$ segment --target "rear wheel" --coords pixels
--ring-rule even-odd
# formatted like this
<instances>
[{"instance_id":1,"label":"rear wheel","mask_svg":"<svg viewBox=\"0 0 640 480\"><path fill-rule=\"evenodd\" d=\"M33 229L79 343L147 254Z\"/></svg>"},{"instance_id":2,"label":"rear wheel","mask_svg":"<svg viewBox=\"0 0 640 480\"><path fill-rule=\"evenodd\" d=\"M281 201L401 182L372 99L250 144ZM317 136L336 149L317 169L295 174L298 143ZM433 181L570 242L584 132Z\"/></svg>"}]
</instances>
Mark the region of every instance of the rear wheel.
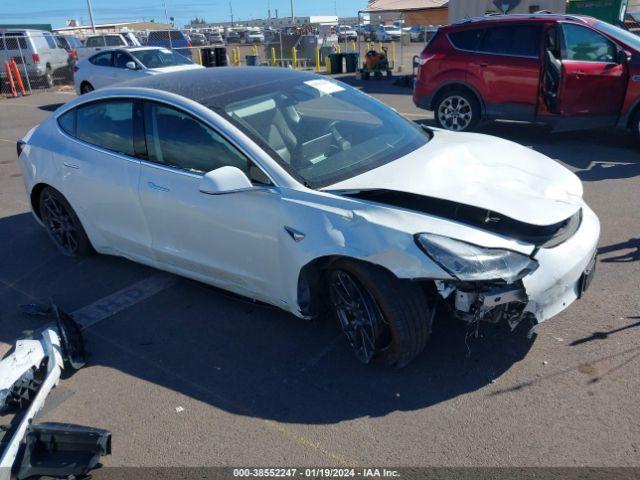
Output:
<instances>
[{"instance_id":1,"label":"rear wheel","mask_svg":"<svg viewBox=\"0 0 640 480\"><path fill-rule=\"evenodd\" d=\"M39 209L42 221L50 237L54 243L63 254L67 256L84 256L92 252L92 248L90 242L86 233L73 209L61 193L50 187L45 187L41 193L39 201Z\"/></svg>"},{"instance_id":2,"label":"rear wheel","mask_svg":"<svg viewBox=\"0 0 640 480\"><path fill-rule=\"evenodd\" d=\"M364 363L380 360L389 365L404 366L423 351L430 335L434 309L429 303L420 286L412 282L397 279L393 274L377 266L347 261L340 261L334 265L329 274L329 298L336 316L345 335L357 358Z\"/></svg>"},{"instance_id":3,"label":"rear wheel","mask_svg":"<svg viewBox=\"0 0 640 480\"><path fill-rule=\"evenodd\" d=\"M459 90L453 90L444 93L439 96L435 106L435 120L437 125L442 128L447 130L460 132L472 130L479 122L481 113L479 104L475 96L465 91Z\"/></svg>"},{"instance_id":4,"label":"rear wheel","mask_svg":"<svg viewBox=\"0 0 640 480\"><path fill-rule=\"evenodd\" d=\"M43 80L47 88L52 88L54 85L53 73L51 67L47 65Z\"/></svg>"},{"instance_id":5,"label":"rear wheel","mask_svg":"<svg viewBox=\"0 0 640 480\"><path fill-rule=\"evenodd\" d=\"M630 123L630 128L632 132L636 139L640 141L640 108L638 109L637 109L635 113L634 113Z\"/></svg>"},{"instance_id":6,"label":"rear wheel","mask_svg":"<svg viewBox=\"0 0 640 480\"><path fill-rule=\"evenodd\" d=\"M94 90L94 88L90 83L85 81L85 82L82 83L80 89L81 94L85 94L90 92Z\"/></svg>"}]
</instances>

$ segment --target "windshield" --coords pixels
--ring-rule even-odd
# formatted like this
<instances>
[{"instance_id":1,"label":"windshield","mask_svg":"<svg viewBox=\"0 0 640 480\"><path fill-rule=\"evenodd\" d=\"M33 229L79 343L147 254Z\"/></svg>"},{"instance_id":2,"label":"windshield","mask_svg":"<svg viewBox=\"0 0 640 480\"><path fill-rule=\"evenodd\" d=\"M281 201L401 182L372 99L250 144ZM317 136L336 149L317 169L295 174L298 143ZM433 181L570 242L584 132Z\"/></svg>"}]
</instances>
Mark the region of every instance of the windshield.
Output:
<instances>
[{"instance_id":1,"label":"windshield","mask_svg":"<svg viewBox=\"0 0 640 480\"><path fill-rule=\"evenodd\" d=\"M151 49L147 50L139 50L129 51L134 56L147 68L151 69L168 67L188 64L192 64L193 62L184 56L173 52L167 49Z\"/></svg>"},{"instance_id":2,"label":"windshield","mask_svg":"<svg viewBox=\"0 0 640 480\"><path fill-rule=\"evenodd\" d=\"M640 51L640 37L628 31L618 27L601 21L597 21L595 25L598 29L616 39L624 43L630 47Z\"/></svg>"},{"instance_id":3,"label":"windshield","mask_svg":"<svg viewBox=\"0 0 640 480\"><path fill-rule=\"evenodd\" d=\"M222 106L229 119L272 154L273 158L296 178L311 188L322 188L393 161L419 148L428 142L429 136L419 127L376 100L349 86L331 80L306 77L276 83L269 83L235 92L222 100Z\"/></svg>"}]
</instances>

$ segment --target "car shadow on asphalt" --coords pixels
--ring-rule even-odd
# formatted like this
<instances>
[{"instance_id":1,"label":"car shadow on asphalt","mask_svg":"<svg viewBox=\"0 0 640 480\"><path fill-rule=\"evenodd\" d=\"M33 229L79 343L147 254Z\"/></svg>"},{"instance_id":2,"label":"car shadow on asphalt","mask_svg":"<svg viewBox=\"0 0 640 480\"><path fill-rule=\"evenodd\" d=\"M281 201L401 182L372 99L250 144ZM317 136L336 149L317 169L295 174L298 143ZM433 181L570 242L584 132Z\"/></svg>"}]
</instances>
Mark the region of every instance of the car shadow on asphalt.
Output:
<instances>
[{"instance_id":1,"label":"car shadow on asphalt","mask_svg":"<svg viewBox=\"0 0 640 480\"><path fill-rule=\"evenodd\" d=\"M52 112L56 110L61 106L65 104L63 103L52 103L54 104L41 105L37 108L44 111Z\"/></svg>"},{"instance_id":2,"label":"car shadow on asphalt","mask_svg":"<svg viewBox=\"0 0 640 480\"><path fill-rule=\"evenodd\" d=\"M422 409L485 387L526 356L534 340L527 338L527 324L511 333L507 326L482 325L479 339L472 336L468 344L470 356L465 342L466 326L451 320L438 320L426 351L403 370L379 365L362 365L354 358L336 323L328 319L304 321L277 309L265 306L186 279L175 277L173 286L84 331L91 355L87 368L102 366L117 370L236 414L291 423L328 424L369 416L378 417L394 412ZM0 341L13 345L21 327L32 329L48 320L28 318L19 312L19 304L31 302L47 303L52 297L60 307L71 312L157 271L122 259L98 255L80 260L61 256L28 213L0 219L0 239L7 248L1 260L10 260L7 269L0 273L0 308L6 328L0 329ZM104 384L105 389L117 387Z\"/></svg>"}]
</instances>

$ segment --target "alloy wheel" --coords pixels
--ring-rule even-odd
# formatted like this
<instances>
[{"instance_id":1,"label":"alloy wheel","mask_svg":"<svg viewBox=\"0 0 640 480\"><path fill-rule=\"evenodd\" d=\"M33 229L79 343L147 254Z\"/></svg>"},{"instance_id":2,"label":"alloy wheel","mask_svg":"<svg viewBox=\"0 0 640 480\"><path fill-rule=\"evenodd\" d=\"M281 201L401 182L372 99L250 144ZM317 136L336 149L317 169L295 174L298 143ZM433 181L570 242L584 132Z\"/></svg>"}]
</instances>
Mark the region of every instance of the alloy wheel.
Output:
<instances>
[{"instance_id":1,"label":"alloy wheel","mask_svg":"<svg viewBox=\"0 0 640 480\"><path fill-rule=\"evenodd\" d=\"M473 114L471 105L466 99L461 96L455 95L446 98L440 103L437 114L441 125L448 130L457 131L461 131L467 128L471 124Z\"/></svg>"},{"instance_id":2,"label":"alloy wheel","mask_svg":"<svg viewBox=\"0 0 640 480\"><path fill-rule=\"evenodd\" d=\"M42 204L44 208L42 214L43 222L46 226L49 233L58 248L66 255L73 255L77 253L79 244L79 233L72 216L64 204L54 195L49 191L45 191Z\"/></svg>"},{"instance_id":3,"label":"alloy wheel","mask_svg":"<svg viewBox=\"0 0 640 480\"><path fill-rule=\"evenodd\" d=\"M330 283L330 297L343 330L358 359L364 363L369 363L382 348L388 346L390 339L389 329L376 302L368 291L347 272L336 269L333 273Z\"/></svg>"}]
</instances>

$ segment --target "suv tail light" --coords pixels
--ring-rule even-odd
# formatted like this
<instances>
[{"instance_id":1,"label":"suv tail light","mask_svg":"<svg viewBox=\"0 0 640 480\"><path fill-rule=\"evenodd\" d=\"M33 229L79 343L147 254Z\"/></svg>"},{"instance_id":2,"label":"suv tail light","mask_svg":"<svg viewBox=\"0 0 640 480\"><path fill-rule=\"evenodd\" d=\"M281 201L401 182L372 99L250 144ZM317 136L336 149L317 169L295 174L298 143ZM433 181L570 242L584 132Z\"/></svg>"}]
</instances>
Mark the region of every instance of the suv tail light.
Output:
<instances>
[{"instance_id":1,"label":"suv tail light","mask_svg":"<svg viewBox=\"0 0 640 480\"><path fill-rule=\"evenodd\" d=\"M192 43L189 39L187 42L187 47L192 47Z\"/></svg>"},{"instance_id":2,"label":"suv tail light","mask_svg":"<svg viewBox=\"0 0 640 480\"><path fill-rule=\"evenodd\" d=\"M78 57L77 50L73 49L71 50L68 51L69 56L75 60L78 60Z\"/></svg>"},{"instance_id":3,"label":"suv tail light","mask_svg":"<svg viewBox=\"0 0 640 480\"><path fill-rule=\"evenodd\" d=\"M79 71L79 67L76 65L73 66L73 71L74 73L78 71Z\"/></svg>"},{"instance_id":4,"label":"suv tail light","mask_svg":"<svg viewBox=\"0 0 640 480\"><path fill-rule=\"evenodd\" d=\"M424 66L427 62L444 58L444 54L436 53L429 53L423 52L420 56L418 62L420 66Z\"/></svg>"},{"instance_id":5,"label":"suv tail light","mask_svg":"<svg viewBox=\"0 0 640 480\"><path fill-rule=\"evenodd\" d=\"M36 63L36 64L40 62L40 59L39 54L34 54L36 53L32 54L32 58L34 63Z\"/></svg>"}]
</instances>

